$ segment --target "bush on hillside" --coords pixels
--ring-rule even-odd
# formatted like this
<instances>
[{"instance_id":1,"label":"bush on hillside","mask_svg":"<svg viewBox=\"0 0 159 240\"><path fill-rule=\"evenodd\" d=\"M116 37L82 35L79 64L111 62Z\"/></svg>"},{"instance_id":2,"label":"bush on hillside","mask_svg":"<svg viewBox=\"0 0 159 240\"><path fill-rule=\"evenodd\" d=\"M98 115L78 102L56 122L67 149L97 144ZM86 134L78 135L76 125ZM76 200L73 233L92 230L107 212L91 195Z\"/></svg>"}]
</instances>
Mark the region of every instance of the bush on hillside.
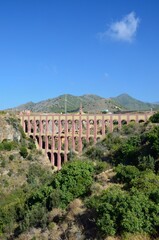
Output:
<instances>
[{"instance_id":1,"label":"bush on hillside","mask_svg":"<svg viewBox=\"0 0 159 240\"><path fill-rule=\"evenodd\" d=\"M133 179L139 176L140 174L140 172L138 168L134 166L128 165L129 166L125 166L121 164L120 164L115 168L116 174L115 178L118 182L123 183L127 183L128 185L131 181Z\"/></svg>"},{"instance_id":2,"label":"bush on hillside","mask_svg":"<svg viewBox=\"0 0 159 240\"><path fill-rule=\"evenodd\" d=\"M87 194L90 190L90 187L93 181L94 166L92 165L94 164L89 161L85 161L75 160L64 165L60 172L58 172L54 179L52 183L53 188L55 189L59 189L61 192L61 206L63 207L67 206L67 204L75 198L80 197Z\"/></svg>"},{"instance_id":3,"label":"bush on hillside","mask_svg":"<svg viewBox=\"0 0 159 240\"><path fill-rule=\"evenodd\" d=\"M152 234L157 233L159 225L159 206L157 205L141 192L135 191L131 193L126 192L116 187L112 187L102 193L101 195L92 197L91 199L87 201L87 206L94 211L94 220L98 228L99 232L103 233L104 236L113 235L119 234L120 235L126 232L134 233L145 232Z\"/></svg>"},{"instance_id":4,"label":"bush on hillside","mask_svg":"<svg viewBox=\"0 0 159 240\"><path fill-rule=\"evenodd\" d=\"M27 148L25 146L21 146L23 147L20 147L20 155L24 158L26 158L28 154Z\"/></svg>"},{"instance_id":5,"label":"bush on hillside","mask_svg":"<svg viewBox=\"0 0 159 240\"><path fill-rule=\"evenodd\" d=\"M149 118L149 121L153 123L159 123L159 112L156 113Z\"/></svg>"}]
</instances>

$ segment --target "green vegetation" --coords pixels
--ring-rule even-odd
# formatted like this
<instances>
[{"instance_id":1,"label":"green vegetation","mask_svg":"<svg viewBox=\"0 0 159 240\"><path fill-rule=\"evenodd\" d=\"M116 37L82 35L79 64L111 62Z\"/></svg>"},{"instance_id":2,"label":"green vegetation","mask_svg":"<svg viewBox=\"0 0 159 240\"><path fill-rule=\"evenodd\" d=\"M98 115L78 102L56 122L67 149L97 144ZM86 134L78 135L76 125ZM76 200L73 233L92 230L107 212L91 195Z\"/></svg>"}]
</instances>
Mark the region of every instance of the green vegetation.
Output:
<instances>
[{"instance_id":1,"label":"green vegetation","mask_svg":"<svg viewBox=\"0 0 159 240\"><path fill-rule=\"evenodd\" d=\"M122 94L118 96L113 98L112 99L117 103L129 110L146 111L146 110L150 111L152 109L159 109L159 105L157 104L146 103L138 100L132 97L127 94Z\"/></svg>"},{"instance_id":2,"label":"green vegetation","mask_svg":"<svg viewBox=\"0 0 159 240\"><path fill-rule=\"evenodd\" d=\"M147 240L159 238L159 151L159 126L151 123L141 124L130 123L130 125L122 127L121 131L110 133L106 135L104 139L95 145L86 147L83 156L79 156L72 154L69 162L65 163L59 172L52 172L51 167L46 167L40 159L43 156L37 151L33 140L25 137L18 143L6 141L0 143L0 169L2 178L0 180L0 239L25 239L26 233L31 235L29 239L46 239L41 235L45 233L47 239L70 239L77 238L76 234L80 234L81 239L106 239L106 237L114 236L118 239L126 240L130 239L143 239ZM34 228L40 229L40 235L32 234Z\"/></svg>"},{"instance_id":3,"label":"green vegetation","mask_svg":"<svg viewBox=\"0 0 159 240\"><path fill-rule=\"evenodd\" d=\"M150 117L149 121L153 123L159 123L159 112L156 113L152 116Z\"/></svg>"}]
</instances>

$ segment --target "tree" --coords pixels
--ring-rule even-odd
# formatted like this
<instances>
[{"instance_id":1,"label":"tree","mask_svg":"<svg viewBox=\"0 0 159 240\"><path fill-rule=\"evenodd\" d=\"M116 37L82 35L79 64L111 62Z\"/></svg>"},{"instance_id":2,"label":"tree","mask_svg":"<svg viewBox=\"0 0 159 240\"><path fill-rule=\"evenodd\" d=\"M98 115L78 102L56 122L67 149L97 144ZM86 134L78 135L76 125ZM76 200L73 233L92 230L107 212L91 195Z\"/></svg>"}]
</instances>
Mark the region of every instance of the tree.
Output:
<instances>
[{"instance_id":1,"label":"tree","mask_svg":"<svg viewBox=\"0 0 159 240\"><path fill-rule=\"evenodd\" d=\"M159 112L156 113L149 118L149 121L153 123L159 123Z\"/></svg>"},{"instance_id":2,"label":"tree","mask_svg":"<svg viewBox=\"0 0 159 240\"><path fill-rule=\"evenodd\" d=\"M75 160L64 165L61 171L57 173L52 183L53 188L55 189L59 189L61 193L61 207L65 207L71 201L75 198L82 196L89 192L90 187L93 181L93 177L94 169L93 163L89 161L85 161Z\"/></svg>"}]
</instances>

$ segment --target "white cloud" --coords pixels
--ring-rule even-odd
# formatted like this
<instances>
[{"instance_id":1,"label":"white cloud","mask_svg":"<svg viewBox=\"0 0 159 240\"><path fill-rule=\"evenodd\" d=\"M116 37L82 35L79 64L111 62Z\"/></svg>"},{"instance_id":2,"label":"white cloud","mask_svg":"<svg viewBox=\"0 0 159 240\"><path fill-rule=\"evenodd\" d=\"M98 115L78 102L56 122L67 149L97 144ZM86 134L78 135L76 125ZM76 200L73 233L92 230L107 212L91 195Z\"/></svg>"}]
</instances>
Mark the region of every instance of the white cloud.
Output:
<instances>
[{"instance_id":1,"label":"white cloud","mask_svg":"<svg viewBox=\"0 0 159 240\"><path fill-rule=\"evenodd\" d=\"M134 12L132 12L127 15L121 20L116 22L114 22L111 24L110 25L106 31L99 34L100 38L100 39L104 39L108 37L110 37L115 40L122 41L132 42L136 34L137 29L139 25L140 19L137 17L136 17Z\"/></svg>"}]
</instances>

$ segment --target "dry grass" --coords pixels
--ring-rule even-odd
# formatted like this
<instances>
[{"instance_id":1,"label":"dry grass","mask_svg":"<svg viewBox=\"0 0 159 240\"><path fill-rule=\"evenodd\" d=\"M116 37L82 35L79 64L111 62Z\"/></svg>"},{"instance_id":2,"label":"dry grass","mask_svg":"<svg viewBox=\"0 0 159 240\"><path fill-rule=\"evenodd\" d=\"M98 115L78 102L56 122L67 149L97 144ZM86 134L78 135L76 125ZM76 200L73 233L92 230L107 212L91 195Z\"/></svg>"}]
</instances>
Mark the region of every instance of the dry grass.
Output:
<instances>
[{"instance_id":1,"label":"dry grass","mask_svg":"<svg viewBox=\"0 0 159 240\"><path fill-rule=\"evenodd\" d=\"M145 233L141 233L135 234L128 233L126 234L122 237L122 240L151 240L150 236L149 235Z\"/></svg>"},{"instance_id":2,"label":"dry grass","mask_svg":"<svg viewBox=\"0 0 159 240\"><path fill-rule=\"evenodd\" d=\"M68 212L66 216L67 221L72 221L75 219L75 215L76 216L83 213L85 210L84 204L83 204L82 200L78 199L76 199L70 203L68 208Z\"/></svg>"}]
</instances>

